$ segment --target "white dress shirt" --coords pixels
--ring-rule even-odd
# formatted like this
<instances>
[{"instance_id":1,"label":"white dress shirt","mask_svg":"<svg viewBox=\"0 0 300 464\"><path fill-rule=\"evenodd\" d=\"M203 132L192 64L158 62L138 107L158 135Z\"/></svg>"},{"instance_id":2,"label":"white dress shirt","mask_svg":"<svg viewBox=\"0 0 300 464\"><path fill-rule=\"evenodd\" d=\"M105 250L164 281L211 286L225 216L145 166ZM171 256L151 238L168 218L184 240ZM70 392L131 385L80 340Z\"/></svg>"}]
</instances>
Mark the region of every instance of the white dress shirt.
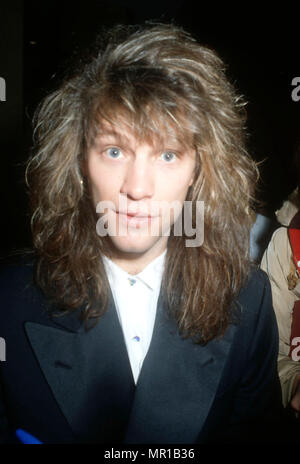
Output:
<instances>
[{"instance_id":1,"label":"white dress shirt","mask_svg":"<svg viewBox=\"0 0 300 464\"><path fill-rule=\"evenodd\" d=\"M156 314L156 310L161 284L166 252L166 249L162 254L155 259L149 264L139 273L135 275L131 275L122 269L108 258L104 255L103 260L114 300L118 316L122 329L135 383L137 383L144 359L146 355L151 341Z\"/></svg>"}]
</instances>

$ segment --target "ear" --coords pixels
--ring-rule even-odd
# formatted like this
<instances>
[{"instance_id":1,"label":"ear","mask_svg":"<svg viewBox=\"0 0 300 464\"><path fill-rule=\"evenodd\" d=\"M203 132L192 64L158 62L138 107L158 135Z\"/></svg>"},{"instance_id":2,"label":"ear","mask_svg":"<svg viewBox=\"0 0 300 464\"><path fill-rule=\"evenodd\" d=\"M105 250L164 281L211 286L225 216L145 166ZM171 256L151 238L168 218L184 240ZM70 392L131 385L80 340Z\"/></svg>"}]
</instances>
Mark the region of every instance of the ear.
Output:
<instances>
[{"instance_id":1,"label":"ear","mask_svg":"<svg viewBox=\"0 0 300 464\"><path fill-rule=\"evenodd\" d=\"M194 182L194 174L193 174L190 181L188 185L189 185L190 188L193 184Z\"/></svg>"}]
</instances>

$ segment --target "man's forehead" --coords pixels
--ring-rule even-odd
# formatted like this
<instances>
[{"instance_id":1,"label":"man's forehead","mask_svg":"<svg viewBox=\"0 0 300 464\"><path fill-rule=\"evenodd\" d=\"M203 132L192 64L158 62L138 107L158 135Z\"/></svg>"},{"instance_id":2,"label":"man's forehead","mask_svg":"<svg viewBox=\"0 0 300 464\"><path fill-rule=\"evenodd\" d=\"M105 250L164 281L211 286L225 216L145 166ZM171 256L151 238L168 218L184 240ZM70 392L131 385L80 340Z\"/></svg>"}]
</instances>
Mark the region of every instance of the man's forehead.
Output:
<instances>
[{"instance_id":1,"label":"man's forehead","mask_svg":"<svg viewBox=\"0 0 300 464\"><path fill-rule=\"evenodd\" d=\"M125 136L129 133L133 131L132 130L129 123L126 124L125 122L120 120L120 121L111 122L106 120L100 120L98 125L97 128L97 135L101 136L104 135L109 135L118 136L120 135Z\"/></svg>"},{"instance_id":2,"label":"man's forehead","mask_svg":"<svg viewBox=\"0 0 300 464\"><path fill-rule=\"evenodd\" d=\"M150 128L142 128L133 124L128 121L120 120L121 121L112 122L105 120L100 120L96 134L96 140L104 138L109 138L117 140L121 140L128 143L133 140L141 142L146 142L154 146L170 143L182 146L190 146L188 138L183 136L176 128L169 126L162 127L159 132L154 131Z\"/></svg>"}]
</instances>

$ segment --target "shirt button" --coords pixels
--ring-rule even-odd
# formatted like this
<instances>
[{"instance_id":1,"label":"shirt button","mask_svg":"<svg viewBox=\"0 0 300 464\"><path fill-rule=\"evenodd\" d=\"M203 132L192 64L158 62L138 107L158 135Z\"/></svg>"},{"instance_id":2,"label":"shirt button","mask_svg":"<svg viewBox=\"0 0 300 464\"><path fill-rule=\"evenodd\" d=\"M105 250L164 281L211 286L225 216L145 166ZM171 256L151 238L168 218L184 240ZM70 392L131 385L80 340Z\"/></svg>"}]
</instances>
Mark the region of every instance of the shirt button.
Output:
<instances>
[{"instance_id":1,"label":"shirt button","mask_svg":"<svg viewBox=\"0 0 300 464\"><path fill-rule=\"evenodd\" d=\"M135 336L134 335L133 340L135 340L139 342L140 341L140 337L139 336Z\"/></svg>"},{"instance_id":2,"label":"shirt button","mask_svg":"<svg viewBox=\"0 0 300 464\"><path fill-rule=\"evenodd\" d=\"M130 285L131 286L133 286L136 282L136 280L132 278L128 278Z\"/></svg>"}]
</instances>

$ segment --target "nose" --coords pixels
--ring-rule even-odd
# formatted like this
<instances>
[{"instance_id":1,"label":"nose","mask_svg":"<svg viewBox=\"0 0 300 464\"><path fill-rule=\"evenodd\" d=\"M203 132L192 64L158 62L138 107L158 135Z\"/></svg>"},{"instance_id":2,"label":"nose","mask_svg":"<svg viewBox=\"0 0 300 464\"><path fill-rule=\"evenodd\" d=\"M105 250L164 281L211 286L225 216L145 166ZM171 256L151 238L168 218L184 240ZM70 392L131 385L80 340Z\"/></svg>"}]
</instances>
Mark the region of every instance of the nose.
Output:
<instances>
[{"instance_id":1,"label":"nose","mask_svg":"<svg viewBox=\"0 0 300 464\"><path fill-rule=\"evenodd\" d=\"M127 168L121 188L120 193L122 194L126 194L128 198L136 201L152 197L154 193L154 173L153 168L148 160L143 157L136 157L128 164Z\"/></svg>"}]
</instances>

